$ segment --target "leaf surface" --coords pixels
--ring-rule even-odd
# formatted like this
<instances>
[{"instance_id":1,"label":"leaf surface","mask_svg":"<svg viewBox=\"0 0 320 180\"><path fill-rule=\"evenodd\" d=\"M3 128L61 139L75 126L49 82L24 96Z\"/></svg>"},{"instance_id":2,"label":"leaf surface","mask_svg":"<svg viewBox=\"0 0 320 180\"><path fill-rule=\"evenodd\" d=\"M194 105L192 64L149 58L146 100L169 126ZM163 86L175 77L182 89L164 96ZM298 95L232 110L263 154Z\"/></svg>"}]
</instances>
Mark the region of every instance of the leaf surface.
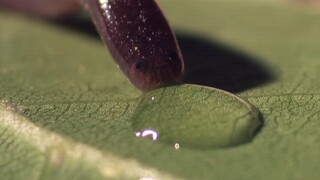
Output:
<instances>
[{"instance_id":1,"label":"leaf surface","mask_svg":"<svg viewBox=\"0 0 320 180\"><path fill-rule=\"evenodd\" d=\"M82 179L125 178L154 177L160 179L180 178L197 179L318 179L320 175L318 169L320 162L320 135L318 130L320 126L320 70L319 52L320 13L288 4L283 4L247 1L186 0L182 1L162 0L160 4L177 33L188 66L186 82L204 85L209 85L233 92L247 101L243 101L227 93L219 93L215 89L187 84L159 89L149 93L149 99L154 96L168 99L158 104L161 108L144 105L141 97L147 97L134 88L119 70L97 36L87 32L75 25L71 26L28 17L1 10L0 15L0 111L0 175L7 179L39 179L53 179L57 177L64 179ZM136 127L133 123L139 120L147 123L152 122L155 116L165 112L164 120L168 115L170 106L176 107L177 112L169 117L186 116L191 127L197 125L192 119L203 120L206 116L211 120L215 118L227 123L238 118L241 113L252 112L247 119L256 119L256 108L261 115L260 119L264 122L259 132L248 141L234 146L222 148L217 147L201 149L185 147L182 144L178 151L165 141L154 142L149 139L135 137ZM179 108L179 97L191 100ZM185 133L185 137L193 137L194 130ZM214 132L220 129L230 130L229 127L219 126ZM231 112L229 116L216 112ZM219 138L224 133L217 133Z\"/></svg>"}]
</instances>

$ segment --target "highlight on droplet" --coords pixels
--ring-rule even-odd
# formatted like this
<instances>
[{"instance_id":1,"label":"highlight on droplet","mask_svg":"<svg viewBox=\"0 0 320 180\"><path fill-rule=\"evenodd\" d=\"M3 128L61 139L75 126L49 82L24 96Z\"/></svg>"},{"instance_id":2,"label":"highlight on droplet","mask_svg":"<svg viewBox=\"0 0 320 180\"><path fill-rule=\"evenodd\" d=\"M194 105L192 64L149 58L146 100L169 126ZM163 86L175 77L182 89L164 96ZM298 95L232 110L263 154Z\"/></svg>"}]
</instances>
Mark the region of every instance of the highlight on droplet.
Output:
<instances>
[{"instance_id":1,"label":"highlight on droplet","mask_svg":"<svg viewBox=\"0 0 320 180\"><path fill-rule=\"evenodd\" d=\"M180 144L179 143L175 143L174 146L175 150L179 150L180 146Z\"/></svg>"},{"instance_id":2,"label":"highlight on droplet","mask_svg":"<svg viewBox=\"0 0 320 180\"><path fill-rule=\"evenodd\" d=\"M149 137L151 136L153 141L156 141L158 137L158 133L155 131L151 129L145 129L147 130L139 131L135 133L136 137Z\"/></svg>"}]
</instances>

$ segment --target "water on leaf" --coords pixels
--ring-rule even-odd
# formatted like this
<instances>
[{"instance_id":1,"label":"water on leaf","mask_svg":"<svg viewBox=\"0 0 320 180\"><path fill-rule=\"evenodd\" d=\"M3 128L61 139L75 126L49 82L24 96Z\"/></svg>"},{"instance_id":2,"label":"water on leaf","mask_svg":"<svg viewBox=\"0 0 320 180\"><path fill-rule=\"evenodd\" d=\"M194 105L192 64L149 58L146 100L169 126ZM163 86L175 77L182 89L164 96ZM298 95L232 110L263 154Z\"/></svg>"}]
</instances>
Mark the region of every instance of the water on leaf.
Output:
<instances>
[{"instance_id":1,"label":"water on leaf","mask_svg":"<svg viewBox=\"0 0 320 180\"><path fill-rule=\"evenodd\" d=\"M135 130L135 135L139 138L146 138L155 141L167 143L176 150L184 147L202 149L206 149L233 146L248 142L252 140L256 131L261 125L261 121L258 115L258 111L246 101L230 93L221 90L192 85L181 85L179 86L172 86L154 90L145 94L141 98L141 103L137 108L132 118L132 123Z\"/></svg>"}]
</instances>

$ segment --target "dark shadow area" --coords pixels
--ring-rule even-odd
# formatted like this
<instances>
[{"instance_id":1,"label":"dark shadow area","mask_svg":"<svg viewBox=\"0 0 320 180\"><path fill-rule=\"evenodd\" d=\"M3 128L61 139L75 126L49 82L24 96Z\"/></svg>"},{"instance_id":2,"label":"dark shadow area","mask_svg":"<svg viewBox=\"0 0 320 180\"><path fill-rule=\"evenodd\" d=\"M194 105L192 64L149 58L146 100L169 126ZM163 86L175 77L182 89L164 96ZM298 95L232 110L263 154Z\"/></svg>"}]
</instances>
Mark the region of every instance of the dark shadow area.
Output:
<instances>
[{"instance_id":1,"label":"dark shadow area","mask_svg":"<svg viewBox=\"0 0 320 180\"><path fill-rule=\"evenodd\" d=\"M185 60L185 76L184 83L189 83L213 87L225 90L234 93L243 91L269 82L275 79L275 76L262 64L260 60L256 58L227 46L204 37L200 37L195 34L185 34L177 32L177 38ZM85 34L91 36L100 40L99 36L89 17L77 16L51 21L54 23Z\"/></svg>"},{"instance_id":2,"label":"dark shadow area","mask_svg":"<svg viewBox=\"0 0 320 180\"><path fill-rule=\"evenodd\" d=\"M259 59L258 59L219 43L192 35L185 35L178 34L177 36L179 44L185 60L185 83L188 83L202 85L218 88L234 93L243 91L269 82L275 79L275 76L263 65Z\"/></svg>"}]
</instances>

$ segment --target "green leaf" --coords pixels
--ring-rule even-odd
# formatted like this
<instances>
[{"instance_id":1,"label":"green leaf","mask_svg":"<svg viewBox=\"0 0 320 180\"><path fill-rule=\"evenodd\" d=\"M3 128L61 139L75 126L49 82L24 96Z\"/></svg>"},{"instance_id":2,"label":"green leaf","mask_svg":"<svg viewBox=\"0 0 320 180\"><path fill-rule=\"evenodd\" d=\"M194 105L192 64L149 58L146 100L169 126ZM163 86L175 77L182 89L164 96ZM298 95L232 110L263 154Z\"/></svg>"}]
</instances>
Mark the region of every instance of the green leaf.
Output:
<instances>
[{"instance_id":1,"label":"green leaf","mask_svg":"<svg viewBox=\"0 0 320 180\"><path fill-rule=\"evenodd\" d=\"M1 179L101 179L107 178L134 179L145 177L160 179L182 178L189 179L319 179L320 138L319 125L320 113L320 70L319 52L320 12L287 4L246 1L192 0L176 1L163 0L159 2L170 22L177 31L187 67L187 82L210 85L236 93L240 98L220 90L188 84L158 89L144 95L132 86L118 69L98 37L86 32L75 24L72 26L29 17L1 10L0 15L0 174ZM137 130L142 130L147 127L159 128L159 141L155 142L147 138L136 137ZM234 131L231 127L240 116L244 126ZM177 138L184 141L178 150L174 149L172 144ZM255 135L250 133L257 130L262 119L264 123L262 127ZM238 133L234 142L229 136L231 132ZM193 135L203 133L206 140ZM169 134L172 126L177 134ZM199 132L191 126L200 125ZM192 129L184 132L183 128ZM170 108L176 110L173 114ZM260 113L259 119L257 109Z\"/></svg>"}]
</instances>

